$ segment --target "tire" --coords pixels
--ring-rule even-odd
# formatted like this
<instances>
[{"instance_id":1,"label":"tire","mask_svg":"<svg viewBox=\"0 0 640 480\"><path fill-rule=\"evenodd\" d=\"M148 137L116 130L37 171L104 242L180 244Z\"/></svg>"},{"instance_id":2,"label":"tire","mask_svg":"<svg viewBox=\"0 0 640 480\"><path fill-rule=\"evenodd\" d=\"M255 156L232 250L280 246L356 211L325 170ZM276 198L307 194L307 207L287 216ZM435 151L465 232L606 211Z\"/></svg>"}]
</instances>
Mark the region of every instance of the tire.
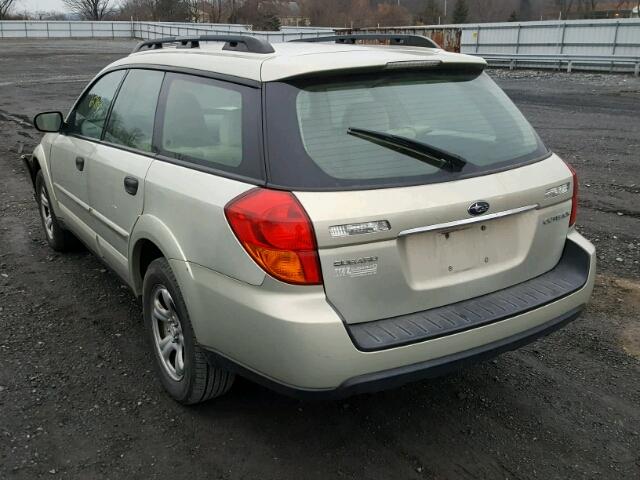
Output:
<instances>
[{"instance_id":1,"label":"tire","mask_svg":"<svg viewBox=\"0 0 640 480\"><path fill-rule=\"evenodd\" d=\"M36 199L40 216L46 239L49 245L53 250L61 252L67 251L75 247L77 244L75 237L68 231L62 228L51 206L51 200L44 181L43 173L40 169L37 173L35 185L36 193Z\"/></svg>"},{"instance_id":2,"label":"tire","mask_svg":"<svg viewBox=\"0 0 640 480\"><path fill-rule=\"evenodd\" d=\"M156 372L164 388L172 398L183 404L196 404L225 394L231 387L235 379L235 375L211 364L207 359L205 352L197 343L186 306L174 275L166 259L159 258L151 262L145 274L143 284L143 312L146 333L151 347ZM161 353L164 349L165 355Z\"/></svg>"}]
</instances>

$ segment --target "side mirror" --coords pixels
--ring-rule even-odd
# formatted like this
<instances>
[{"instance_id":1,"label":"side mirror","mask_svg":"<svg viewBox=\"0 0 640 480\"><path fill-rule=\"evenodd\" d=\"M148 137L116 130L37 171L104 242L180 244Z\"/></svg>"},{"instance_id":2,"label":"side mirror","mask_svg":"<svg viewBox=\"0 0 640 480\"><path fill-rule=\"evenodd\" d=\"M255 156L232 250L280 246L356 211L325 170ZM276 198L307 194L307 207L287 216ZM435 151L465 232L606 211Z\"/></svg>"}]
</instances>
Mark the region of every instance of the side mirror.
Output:
<instances>
[{"instance_id":1,"label":"side mirror","mask_svg":"<svg viewBox=\"0 0 640 480\"><path fill-rule=\"evenodd\" d=\"M37 114L34 118L33 123L36 129L42 132L48 132L55 133L60 131L63 125L63 116L61 112L56 111L54 112L45 112Z\"/></svg>"}]
</instances>

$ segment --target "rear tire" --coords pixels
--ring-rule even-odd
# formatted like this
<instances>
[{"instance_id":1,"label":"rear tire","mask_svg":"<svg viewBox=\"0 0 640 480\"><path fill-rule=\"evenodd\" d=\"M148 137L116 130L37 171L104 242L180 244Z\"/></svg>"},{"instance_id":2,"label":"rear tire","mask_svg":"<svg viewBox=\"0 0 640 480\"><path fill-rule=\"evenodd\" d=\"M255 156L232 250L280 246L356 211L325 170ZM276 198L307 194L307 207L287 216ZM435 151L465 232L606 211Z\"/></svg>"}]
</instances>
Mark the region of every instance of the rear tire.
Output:
<instances>
[{"instance_id":1,"label":"rear tire","mask_svg":"<svg viewBox=\"0 0 640 480\"><path fill-rule=\"evenodd\" d=\"M41 169L37 172L35 185L36 193L36 199L42 224L47 242L53 250L61 252L68 251L77 245L75 237L61 226L53 210L51 200L44 181L44 176Z\"/></svg>"},{"instance_id":2,"label":"rear tire","mask_svg":"<svg viewBox=\"0 0 640 480\"><path fill-rule=\"evenodd\" d=\"M223 395L231 388L235 378L234 374L210 364L204 351L197 343L186 306L177 282L168 262L165 258L158 258L150 263L144 277L143 286L143 310L146 333L152 350L155 369L163 386L172 398L183 404L196 404Z\"/></svg>"}]
</instances>

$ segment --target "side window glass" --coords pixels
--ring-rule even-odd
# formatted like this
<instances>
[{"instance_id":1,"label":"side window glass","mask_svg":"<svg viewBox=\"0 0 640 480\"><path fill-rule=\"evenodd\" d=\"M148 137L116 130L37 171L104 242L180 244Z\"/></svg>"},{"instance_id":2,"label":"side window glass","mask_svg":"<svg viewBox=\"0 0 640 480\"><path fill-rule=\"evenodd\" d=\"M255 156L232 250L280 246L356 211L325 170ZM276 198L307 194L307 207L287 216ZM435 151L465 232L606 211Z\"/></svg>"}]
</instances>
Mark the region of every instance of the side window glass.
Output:
<instances>
[{"instance_id":1,"label":"side window glass","mask_svg":"<svg viewBox=\"0 0 640 480\"><path fill-rule=\"evenodd\" d=\"M236 170L243 161L243 95L240 87L228 85L208 79L177 74L173 74L168 77L160 146L164 154L172 157L226 170Z\"/></svg>"},{"instance_id":2,"label":"side window glass","mask_svg":"<svg viewBox=\"0 0 640 480\"><path fill-rule=\"evenodd\" d=\"M104 140L109 142L144 151L150 152L156 107L164 73L151 70L131 70L127 76L119 92L111 113L105 134Z\"/></svg>"},{"instance_id":3,"label":"side window glass","mask_svg":"<svg viewBox=\"0 0 640 480\"><path fill-rule=\"evenodd\" d=\"M125 73L125 70L118 70L107 74L100 78L78 104L70 117L70 132L91 138L100 139L105 121L116 91Z\"/></svg>"}]
</instances>

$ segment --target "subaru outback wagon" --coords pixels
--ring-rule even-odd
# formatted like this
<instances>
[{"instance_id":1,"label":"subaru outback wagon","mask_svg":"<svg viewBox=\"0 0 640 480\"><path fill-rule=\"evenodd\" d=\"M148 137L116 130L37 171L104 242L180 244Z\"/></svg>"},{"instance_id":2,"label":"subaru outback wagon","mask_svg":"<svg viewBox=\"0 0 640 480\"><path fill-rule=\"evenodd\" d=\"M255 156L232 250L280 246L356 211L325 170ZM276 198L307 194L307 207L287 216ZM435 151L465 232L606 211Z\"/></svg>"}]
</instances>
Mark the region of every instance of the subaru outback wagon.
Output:
<instances>
[{"instance_id":1,"label":"subaru outback wagon","mask_svg":"<svg viewBox=\"0 0 640 480\"><path fill-rule=\"evenodd\" d=\"M54 250L65 250L77 238L118 274L142 300L145 329L159 378L170 396L183 403L197 403L227 393L237 373L282 392L304 396L340 396L383 389L431 376L521 346L575 319L591 296L595 271L594 247L576 231L577 183L575 172L547 148L517 108L483 70L487 64L481 58L445 52L427 38L411 36L372 36L386 45L362 44L360 36L338 36L272 45L254 37L218 36L143 41L132 54L109 65L91 82L68 113L46 112L35 117L35 128L48 133L25 161L31 175L47 241Z\"/></svg>"}]
</instances>

